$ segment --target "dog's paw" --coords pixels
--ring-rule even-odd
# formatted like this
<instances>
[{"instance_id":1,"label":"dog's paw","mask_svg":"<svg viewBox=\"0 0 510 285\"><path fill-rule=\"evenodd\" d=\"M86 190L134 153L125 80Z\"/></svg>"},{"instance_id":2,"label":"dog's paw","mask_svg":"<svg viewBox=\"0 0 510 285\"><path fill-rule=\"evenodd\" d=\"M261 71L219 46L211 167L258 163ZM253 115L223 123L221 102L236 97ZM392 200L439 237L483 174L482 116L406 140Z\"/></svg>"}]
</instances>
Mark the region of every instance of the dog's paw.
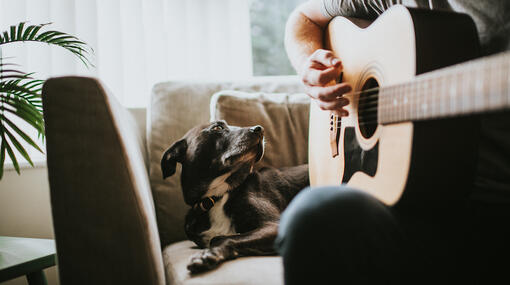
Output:
<instances>
[{"instance_id":1,"label":"dog's paw","mask_svg":"<svg viewBox=\"0 0 510 285\"><path fill-rule=\"evenodd\" d=\"M210 270L215 268L222 262L226 260L220 249L216 247L212 248L208 248L192 256L191 260L187 267L188 270L193 274L194 274Z\"/></svg>"}]
</instances>

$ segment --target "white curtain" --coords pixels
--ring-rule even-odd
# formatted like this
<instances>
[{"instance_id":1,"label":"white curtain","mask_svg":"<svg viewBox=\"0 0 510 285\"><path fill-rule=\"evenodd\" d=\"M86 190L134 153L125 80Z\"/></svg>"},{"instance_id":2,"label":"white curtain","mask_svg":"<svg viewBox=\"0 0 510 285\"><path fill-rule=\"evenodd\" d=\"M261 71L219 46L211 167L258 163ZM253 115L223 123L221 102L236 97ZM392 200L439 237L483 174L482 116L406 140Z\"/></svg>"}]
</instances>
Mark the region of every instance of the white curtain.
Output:
<instances>
[{"instance_id":1,"label":"white curtain","mask_svg":"<svg viewBox=\"0 0 510 285\"><path fill-rule=\"evenodd\" d=\"M6 46L2 49L4 57L15 57L10 60L21 64L24 71L37 72L43 79L52 76L75 74L99 77L126 107L142 107L147 105L152 86L158 82L172 79L197 78L215 79L247 77L252 75L252 65L248 0L0 0L0 27L2 31L13 25L23 21L33 24L53 22L48 28L59 30L75 35L90 45L96 51L92 60L96 67L87 69L69 53L60 48L34 44L18 44Z\"/></svg>"},{"instance_id":2,"label":"white curtain","mask_svg":"<svg viewBox=\"0 0 510 285\"><path fill-rule=\"evenodd\" d=\"M212 79L248 77L252 75L252 65L249 14L249 0L0 0L0 31L8 30L10 26L23 21L29 24L53 23L46 29L53 29L72 34L89 44L94 49L94 55L91 59L95 67L88 69L71 54L61 48L35 43L11 44L2 46L3 57L11 57L4 62L19 63L22 71L38 73L33 77L44 79L52 76L71 75L82 75L98 77L126 107L145 107L149 101L150 92L155 83L175 79ZM36 163L44 161L44 156L28 145L24 144L32 159ZM25 131L30 127L20 120L16 120ZM17 155L22 165L26 165L21 156Z\"/></svg>"}]
</instances>

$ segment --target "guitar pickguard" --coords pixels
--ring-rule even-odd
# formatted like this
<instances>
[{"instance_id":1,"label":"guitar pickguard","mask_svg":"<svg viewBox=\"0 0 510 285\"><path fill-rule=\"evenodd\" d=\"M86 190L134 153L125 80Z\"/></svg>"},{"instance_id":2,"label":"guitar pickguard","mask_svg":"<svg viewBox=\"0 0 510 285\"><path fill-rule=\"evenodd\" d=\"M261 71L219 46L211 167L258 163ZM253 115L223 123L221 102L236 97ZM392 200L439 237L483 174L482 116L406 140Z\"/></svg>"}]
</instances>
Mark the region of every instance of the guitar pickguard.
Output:
<instances>
[{"instance_id":1,"label":"guitar pickguard","mask_svg":"<svg viewBox=\"0 0 510 285\"><path fill-rule=\"evenodd\" d=\"M342 183L345 183L350 180L354 173L360 171L372 177L374 177L377 170L378 160L379 141L371 150L363 150L360 146L357 140L354 127L346 127L344 134L344 153L345 163L344 172L343 176Z\"/></svg>"}]
</instances>

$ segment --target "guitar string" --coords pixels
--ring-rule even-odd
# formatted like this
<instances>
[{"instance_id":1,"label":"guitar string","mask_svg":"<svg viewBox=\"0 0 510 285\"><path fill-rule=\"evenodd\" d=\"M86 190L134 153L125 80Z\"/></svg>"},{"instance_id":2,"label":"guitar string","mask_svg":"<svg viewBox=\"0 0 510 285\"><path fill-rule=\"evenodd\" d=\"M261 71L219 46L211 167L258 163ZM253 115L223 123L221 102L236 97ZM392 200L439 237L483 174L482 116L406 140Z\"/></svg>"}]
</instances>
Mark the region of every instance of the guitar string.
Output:
<instances>
[{"instance_id":1,"label":"guitar string","mask_svg":"<svg viewBox=\"0 0 510 285\"><path fill-rule=\"evenodd\" d=\"M426 80L417 84L394 86L401 89L394 93L392 98L403 98L406 100L411 100L410 107L415 106L415 107L423 104L426 105L431 105L436 106L433 104L439 103L445 100L445 97L429 96L418 96L417 91L423 90L423 85L427 86L431 84L430 80ZM361 97L357 99L359 107L377 104L378 106L383 107L394 105L393 101L390 103L383 104L377 99L381 98L378 93L374 94L368 95ZM362 91L351 93L350 94L356 95L365 93L369 93L375 90L369 90L369 92ZM464 100L475 100L472 95L467 94L464 98ZM458 85L463 86L471 83L465 83L463 79ZM389 89L385 86L383 90ZM430 90L434 91L434 86ZM415 111L411 110L409 112L413 113ZM375 111L372 109L368 111ZM460 89L459 92L462 92ZM462 89L463 87L459 87Z\"/></svg>"},{"instance_id":2,"label":"guitar string","mask_svg":"<svg viewBox=\"0 0 510 285\"><path fill-rule=\"evenodd\" d=\"M385 85L384 89L388 89L395 88L404 89L410 91L416 91L416 89L420 88L420 84L424 85L428 85L438 80L439 74L436 77L424 79L410 83L405 83L396 85L386 86ZM479 67L484 71L496 69L500 72L507 71L510 67L509 61L499 61L493 60L487 62L483 67ZM377 91L381 89L380 87L376 87L364 90L345 94L346 95L359 95L372 92L373 91ZM472 73L477 70L472 70L473 68L472 66L470 69L468 65L465 70L460 74L452 74L448 76L460 76L461 78L466 74ZM365 96L359 98L360 102L363 98L364 101L378 97L377 93L371 95ZM493 67L497 64L497 68ZM433 84L429 86L434 86ZM424 98L425 100L429 98Z\"/></svg>"},{"instance_id":3,"label":"guitar string","mask_svg":"<svg viewBox=\"0 0 510 285\"><path fill-rule=\"evenodd\" d=\"M374 121L373 117L377 116L377 112L382 105L378 102L379 94L375 92L375 94L365 96L358 98L358 119L369 118L371 119L359 122L358 121L358 125L362 126L366 125L370 125L379 124L378 117ZM374 92L381 89L379 86L372 88L347 94L348 95L359 95ZM334 115L336 120L337 120L337 124L336 128L339 128L341 124L341 117L339 121L338 115ZM367 108L363 107L373 105L377 105L375 107ZM415 87L413 89L417 88L416 84ZM387 86L385 89L389 89Z\"/></svg>"},{"instance_id":4,"label":"guitar string","mask_svg":"<svg viewBox=\"0 0 510 285\"><path fill-rule=\"evenodd\" d=\"M369 125L380 124L378 119L373 120L374 117L380 109L389 106L393 106L393 103L385 104L381 104L381 102L375 101L373 98L372 101L366 101L359 103L361 98L358 98L358 120L364 118L369 120L362 121L358 121L358 125L362 126ZM440 98L435 98L432 96L414 96L410 95L414 101L411 105L415 106L416 110L410 109L409 113L419 113L417 106L423 104L427 105L431 105L442 102ZM411 86L406 89L405 88L406 92L399 92L401 93L410 94L414 94L413 92L421 88L417 85ZM406 121L400 118L401 116L397 113L394 118L386 122L393 122ZM360 107L372 104L377 103L377 107L367 108L360 108ZM401 94L397 93L396 96L402 96ZM472 95L468 94L467 97L472 97Z\"/></svg>"},{"instance_id":5,"label":"guitar string","mask_svg":"<svg viewBox=\"0 0 510 285\"><path fill-rule=\"evenodd\" d=\"M404 84L389 86L385 86L383 90L397 89L393 97L386 97L389 98L398 98L403 96L407 100L410 96L411 102L410 107L414 107L416 109L408 109L410 113L418 113L418 106L422 104L427 105L431 105L442 102L443 98L436 98L433 96L423 96L413 95L419 90L423 90L427 86L433 86L429 89L433 92L436 85L431 81L436 81L437 78L429 78L422 81L418 81L411 84L404 83ZM383 88L377 87L350 93L344 95L361 95L374 92L376 93L358 97L358 119L367 118L373 118L378 110L395 104L390 103L382 104L379 100L380 96L378 91ZM468 70L460 75L450 75L454 76L458 86L463 86L470 83L465 83L465 79L462 75L474 72L472 70ZM358 122L359 125L368 125L379 124L379 120L368 120L366 121ZM499 63L499 69L508 72L509 66L507 62L503 63ZM394 118L389 121L393 122L403 121L400 118L400 114L396 113ZM365 108L361 108L372 105L377 105L377 107ZM473 98L469 99L466 100L476 100ZM468 95L468 97L473 97L473 95ZM459 82L458 79L462 79Z\"/></svg>"},{"instance_id":6,"label":"guitar string","mask_svg":"<svg viewBox=\"0 0 510 285\"><path fill-rule=\"evenodd\" d=\"M362 114L357 118L369 117L373 118L379 110L388 106L392 106L395 104L389 103L383 104L378 100L380 96L378 93L366 96L358 98L358 114ZM419 84L425 85L429 85L431 80L427 80L416 84L410 84L412 85L405 84L398 86L392 86L400 89L393 97L402 96L404 93L407 99L410 96L415 101L408 106L423 104L432 104L438 101L431 96L414 96L408 94L415 94L416 90L423 89ZM359 124L365 125L372 124L379 124L378 120L372 120L370 121L365 121ZM368 106L376 104L376 107L367 108L364 106ZM361 94L366 92L356 92ZM399 118L399 113L395 115ZM386 91L390 88L385 87ZM408 112L414 113L412 110ZM394 121L399 121L397 120L391 120ZM370 92L374 91L372 89ZM401 91L405 90L405 92Z\"/></svg>"},{"instance_id":7,"label":"guitar string","mask_svg":"<svg viewBox=\"0 0 510 285\"><path fill-rule=\"evenodd\" d=\"M394 105L392 104L383 104L378 100L380 97L378 91L382 89L381 87L375 87L373 88L367 89L355 92L344 94L349 96L368 94L364 96L358 98L358 118L372 118L376 115L378 110L382 107ZM388 90L393 88L397 89L405 90L406 92L401 91L395 94L400 97L402 93L408 94L420 89L420 85L426 85L430 84L430 80L423 80L425 81L412 84L406 84L390 86L386 86L383 90ZM405 97L410 96L414 99L421 99L415 102L426 103L433 103L434 98L418 98L419 96L414 96L408 95ZM360 125L364 125L379 124L378 119L374 120L370 120L357 123ZM364 106L376 105L376 107L366 108ZM375 92L374 94L369 94Z\"/></svg>"}]
</instances>

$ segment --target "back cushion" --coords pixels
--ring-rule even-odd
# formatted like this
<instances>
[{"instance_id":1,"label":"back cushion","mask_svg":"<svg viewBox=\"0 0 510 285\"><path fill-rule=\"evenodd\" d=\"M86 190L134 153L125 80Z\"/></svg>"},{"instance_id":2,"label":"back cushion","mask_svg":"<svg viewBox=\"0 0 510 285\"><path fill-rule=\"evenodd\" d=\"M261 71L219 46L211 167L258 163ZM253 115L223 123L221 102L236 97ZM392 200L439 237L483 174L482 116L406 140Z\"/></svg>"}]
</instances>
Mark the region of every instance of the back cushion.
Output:
<instances>
[{"instance_id":1,"label":"back cushion","mask_svg":"<svg viewBox=\"0 0 510 285\"><path fill-rule=\"evenodd\" d=\"M263 159L257 165L258 167L267 166L280 167L297 165L307 163L308 145L309 97L301 93L271 93L231 91L227 90L216 93L211 100L211 120L224 120L230 125L244 127L258 125L264 126L265 132L265 150Z\"/></svg>"},{"instance_id":2,"label":"back cushion","mask_svg":"<svg viewBox=\"0 0 510 285\"><path fill-rule=\"evenodd\" d=\"M160 165L161 156L168 147L183 136L187 131L198 124L207 123L210 119L210 104L211 96L221 90L233 90L255 92L278 93L293 93L300 92L302 88L297 77L262 77L241 81L177 81L161 83L154 87L149 108L148 131L147 143L149 148L150 174L150 179L155 205L162 247L172 242L186 239L184 232L184 217L189 207L184 202L180 186L180 165L178 165L177 173L163 181Z\"/></svg>"}]
</instances>

